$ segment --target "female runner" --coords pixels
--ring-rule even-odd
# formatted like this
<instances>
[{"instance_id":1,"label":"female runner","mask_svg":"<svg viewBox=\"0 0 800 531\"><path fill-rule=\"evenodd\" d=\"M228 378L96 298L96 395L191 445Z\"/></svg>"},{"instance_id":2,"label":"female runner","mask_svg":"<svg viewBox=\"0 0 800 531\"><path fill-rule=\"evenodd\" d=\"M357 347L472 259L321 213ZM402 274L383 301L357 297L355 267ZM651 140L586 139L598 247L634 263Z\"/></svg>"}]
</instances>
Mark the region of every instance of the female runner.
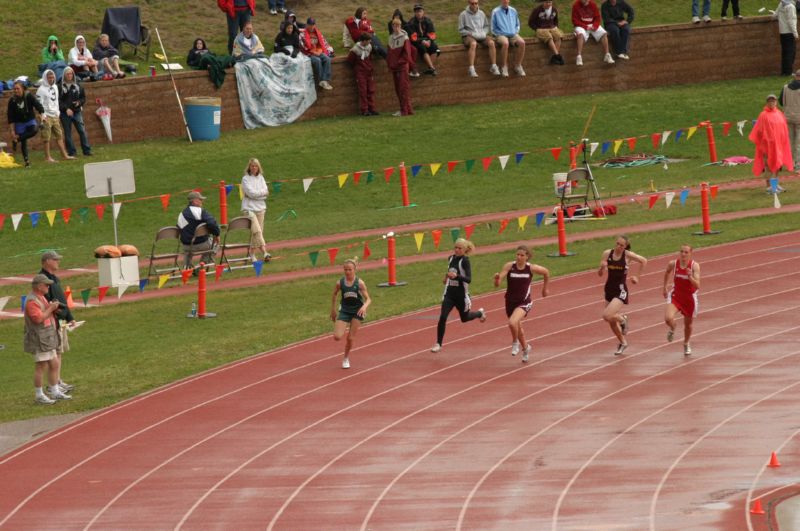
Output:
<instances>
[{"instance_id":1,"label":"female runner","mask_svg":"<svg viewBox=\"0 0 800 531\"><path fill-rule=\"evenodd\" d=\"M603 315L603 319L608 322L612 331L618 340L618 347L614 354L621 355L628 346L625 336L628 330L628 316L622 313L623 306L629 304L629 294L627 284L627 278L630 261L639 263L638 274L630 277L632 284L638 284L638 278L642 273L647 263L647 259L631 251L628 236L621 235L616 237L615 248L604 251L601 260L598 275L602 277L604 272L608 272L605 288L605 297L606 305Z\"/></svg>"},{"instance_id":2,"label":"female runner","mask_svg":"<svg viewBox=\"0 0 800 531\"><path fill-rule=\"evenodd\" d=\"M352 348L355 336L366 315L367 307L372 303L365 283L356 276L356 270L357 258L345 260L343 265L344 275L336 284L333 292L330 316L334 323L334 340L340 341L347 331L342 369L350 369L349 354ZM336 306L337 294L341 292L341 302L337 313Z\"/></svg>"}]
</instances>

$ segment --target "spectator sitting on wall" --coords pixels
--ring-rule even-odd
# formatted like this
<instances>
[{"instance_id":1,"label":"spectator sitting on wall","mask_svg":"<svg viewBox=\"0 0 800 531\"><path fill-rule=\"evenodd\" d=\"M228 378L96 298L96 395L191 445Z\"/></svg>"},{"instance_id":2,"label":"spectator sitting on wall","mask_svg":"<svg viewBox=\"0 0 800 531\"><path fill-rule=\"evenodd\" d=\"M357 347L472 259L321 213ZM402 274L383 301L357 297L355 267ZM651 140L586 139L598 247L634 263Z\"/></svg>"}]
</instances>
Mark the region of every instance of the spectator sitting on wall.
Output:
<instances>
[{"instance_id":1,"label":"spectator sitting on wall","mask_svg":"<svg viewBox=\"0 0 800 531\"><path fill-rule=\"evenodd\" d=\"M614 53L620 58L624 60L629 60L629 44L631 25L634 19L635 13L633 8L624 0L606 0L601 6L603 25L608 33Z\"/></svg>"},{"instance_id":2,"label":"spectator sitting on wall","mask_svg":"<svg viewBox=\"0 0 800 531\"><path fill-rule=\"evenodd\" d=\"M118 79L125 78L126 74L122 70L119 65L119 51L110 44L109 36L106 34L101 34L96 43L92 54L94 59L98 61L102 70L106 74Z\"/></svg>"},{"instance_id":3,"label":"spectator sitting on wall","mask_svg":"<svg viewBox=\"0 0 800 531\"><path fill-rule=\"evenodd\" d=\"M361 114L364 116L378 115L375 104L375 90L374 69L371 59L372 47L370 34L363 33L360 37L359 41L352 48L347 57L347 61L353 66L359 97L359 103Z\"/></svg>"},{"instance_id":4,"label":"spectator sitting on wall","mask_svg":"<svg viewBox=\"0 0 800 531\"><path fill-rule=\"evenodd\" d=\"M64 135L59 118L60 114L59 101L59 89L54 72L51 70L46 70L40 85L37 90L36 95L43 108L41 128L41 134L44 147L45 161L53 163L58 161L52 158L50 150L50 143L51 137L54 137L64 159L69 160L76 158L67 154L64 144Z\"/></svg>"},{"instance_id":5,"label":"spectator sitting on wall","mask_svg":"<svg viewBox=\"0 0 800 531\"><path fill-rule=\"evenodd\" d=\"M83 156L92 156L91 147L86 134L82 111L83 106L86 100L84 89L80 85L72 69L68 66L64 71L60 86L60 100L59 105L61 113L60 118L63 130L67 153L73 157L77 152L71 136L73 124L79 135Z\"/></svg>"},{"instance_id":6,"label":"spectator sitting on wall","mask_svg":"<svg viewBox=\"0 0 800 531\"><path fill-rule=\"evenodd\" d=\"M388 53L378 38L375 34L374 30L367 16L367 8L363 7L356 8L354 16L348 17L345 21L345 26L347 29L352 43L358 42L361 33L368 33L371 37L371 41L374 53L386 59Z\"/></svg>"},{"instance_id":7,"label":"spectator sitting on wall","mask_svg":"<svg viewBox=\"0 0 800 531\"><path fill-rule=\"evenodd\" d=\"M458 30L462 38L462 42L468 51L468 59L469 63L468 74L472 77L478 77L475 67L476 50L478 45L488 49L491 63L490 69L490 73L497 76L501 75L500 71L496 63L496 48L494 39L489 35L490 29L489 21L484 12L480 9L478 0L469 0L468 5L459 16Z\"/></svg>"},{"instance_id":8,"label":"spectator sitting on wall","mask_svg":"<svg viewBox=\"0 0 800 531\"><path fill-rule=\"evenodd\" d=\"M233 55L236 61L241 61L256 58L261 58L265 57L265 49L257 35L253 31L253 25L251 21L245 23L241 33L236 38L234 42Z\"/></svg>"},{"instance_id":9,"label":"spectator sitting on wall","mask_svg":"<svg viewBox=\"0 0 800 531\"><path fill-rule=\"evenodd\" d=\"M187 65L198 70L200 67L200 61L204 55L211 53L207 46L206 42L201 38L196 38L193 45L187 55Z\"/></svg>"},{"instance_id":10,"label":"spectator sitting on wall","mask_svg":"<svg viewBox=\"0 0 800 531\"><path fill-rule=\"evenodd\" d=\"M48 38L48 44L42 49L41 58L41 62L39 66L39 73L43 74L45 70L49 69L53 70L59 80L66 65L64 54L60 47L58 38L54 35L50 35Z\"/></svg>"},{"instance_id":11,"label":"spectator sitting on wall","mask_svg":"<svg viewBox=\"0 0 800 531\"><path fill-rule=\"evenodd\" d=\"M550 60L550 65L565 65L564 60L560 53L560 49L563 37L562 33L558 27L558 13L557 9L553 4L553 0L545 0L533 10L529 18L528 23L529 27L535 31L536 37L549 47L552 53Z\"/></svg>"},{"instance_id":12,"label":"spectator sitting on wall","mask_svg":"<svg viewBox=\"0 0 800 531\"><path fill-rule=\"evenodd\" d=\"M576 65L583 66L582 53L583 47L590 37L594 37L596 41L601 43L604 51L604 61L609 64L613 64L615 62L609 51L608 39L606 30L601 25L601 19L600 12L594 0L575 0L572 9L572 20L575 30L577 50Z\"/></svg>"},{"instance_id":13,"label":"spectator sitting on wall","mask_svg":"<svg viewBox=\"0 0 800 531\"><path fill-rule=\"evenodd\" d=\"M522 76L526 75L522 66L525 50L525 40L519 35L520 27L520 21L516 9L510 6L510 0L501 0L501 4L492 10L491 17L491 31L501 48L501 72L503 77L508 77L509 73L508 68L508 63L509 47L515 47L515 64L514 69L518 76Z\"/></svg>"},{"instance_id":14,"label":"spectator sitting on wall","mask_svg":"<svg viewBox=\"0 0 800 531\"><path fill-rule=\"evenodd\" d=\"M274 52L286 54L293 58L296 58L301 49L299 34L296 31L296 26L288 22L283 24L282 24L280 32L276 35L274 45Z\"/></svg>"},{"instance_id":15,"label":"spectator sitting on wall","mask_svg":"<svg viewBox=\"0 0 800 531\"><path fill-rule=\"evenodd\" d=\"M88 77L90 81L96 81L98 78L98 63L87 48L85 38L81 35L77 35L74 41L75 46L70 50L68 62L69 66L72 67L76 75L80 78L84 78Z\"/></svg>"},{"instance_id":16,"label":"spectator sitting on wall","mask_svg":"<svg viewBox=\"0 0 800 531\"><path fill-rule=\"evenodd\" d=\"M331 58L334 52L317 26L314 18L308 18L304 30L301 31L300 38L303 53L308 56L319 81L319 86L326 90L333 90L330 83L331 77Z\"/></svg>"},{"instance_id":17,"label":"spectator sitting on wall","mask_svg":"<svg viewBox=\"0 0 800 531\"><path fill-rule=\"evenodd\" d=\"M435 40L436 36L434 24L429 17L425 16L424 7L420 4L414 5L414 17L407 23L406 28L411 43L422 56L427 68L423 73L435 76L437 73L433 59L434 55L438 57L440 51Z\"/></svg>"},{"instance_id":18,"label":"spectator sitting on wall","mask_svg":"<svg viewBox=\"0 0 800 531\"><path fill-rule=\"evenodd\" d=\"M297 21L297 17L295 12L291 10L287 10L284 16L284 20L283 24L290 23L295 26L295 33L300 34L300 30L304 29L305 25Z\"/></svg>"}]
</instances>

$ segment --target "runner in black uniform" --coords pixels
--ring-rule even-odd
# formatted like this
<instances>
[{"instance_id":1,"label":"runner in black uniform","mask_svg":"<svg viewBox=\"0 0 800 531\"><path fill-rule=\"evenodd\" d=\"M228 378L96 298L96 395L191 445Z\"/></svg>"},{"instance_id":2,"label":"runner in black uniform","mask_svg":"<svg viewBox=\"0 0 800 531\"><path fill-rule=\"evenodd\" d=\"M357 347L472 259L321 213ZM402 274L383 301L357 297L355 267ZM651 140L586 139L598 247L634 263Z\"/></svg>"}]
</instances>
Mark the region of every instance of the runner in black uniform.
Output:
<instances>
[{"instance_id":1,"label":"runner in black uniform","mask_svg":"<svg viewBox=\"0 0 800 531\"><path fill-rule=\"evenodd\" d=\"M549 272L546 268L527 262L531 257L531 253L527 246L521 245L517 247L515 260L504 265L503 269L494 275L494 283L496 287L500 285L502 279L507 278L507 288L505 296L506 313L509 319L508 323L512 338L512 356L517 355L522 347L523 351L522 361L527 363L532 346L526 340L522 324L522 320L528 313L532 307L531 289L532 275L535 273L543 276L542 297L546 297L548 293Z\"/></svg>"},{"instance_id":2,"label":"runner in black uniform","mask_svg":"<svg viewBox=\"0 0 800 531\"><path fill-rule=\"evenodd\" d=\"M621 313L623 306L629 304L629 294L626 281L629 268L629 262L633 261L640 264L637 274L641 274L647 262L647 259L630 251L629 239L623 235L616 237L615 248L604 251L601 260L598 275L602 277L605 270L609 273L604 288L606 305L603 315L603 319L608 322L612 331L619 341L615 355L621 355L628 346L625 336L627 333L627 315ZM631 281L634 285L638 283L638 275L631 275Z\"/></svg>"},{"instance_id":3,"label":"runner in black uniform","mask_svg":"<svg viewBox=\"0 0 800 531\"><path fill-rule=\"evenodd\" d=\"M350 369L349 354L356 334L366 314L367 307L372 303L364 282L355 275L356 269L356 259L346 259L343 264L344 276L336 283L333 293L330 317L334 323L334 340L339 341L347 333L342 368ZM338 313L336 309L337 295L340 291L342 295Z\"/></svg>"},{"instance_id":4,"label":"runner in black uniform","mask_svg":"<svg viewBox=\"0 0 800 531\"><path fill-rule=\"evenodd\" d=\"M440 352L446 327L447 317L454 307L458 309L461 321L466 322L478 318L483 322L487 319L484 309L480 308L476 312L470 311L471 305L469 294L469 284L471 280L471 269L469 260L467 256L475 247L471 242L459 237L454 244L454 254L449 257L448 271L443 280L445 287L437 330L437 343L431 348L431 352Z\"/></svg>"}]
</instances>

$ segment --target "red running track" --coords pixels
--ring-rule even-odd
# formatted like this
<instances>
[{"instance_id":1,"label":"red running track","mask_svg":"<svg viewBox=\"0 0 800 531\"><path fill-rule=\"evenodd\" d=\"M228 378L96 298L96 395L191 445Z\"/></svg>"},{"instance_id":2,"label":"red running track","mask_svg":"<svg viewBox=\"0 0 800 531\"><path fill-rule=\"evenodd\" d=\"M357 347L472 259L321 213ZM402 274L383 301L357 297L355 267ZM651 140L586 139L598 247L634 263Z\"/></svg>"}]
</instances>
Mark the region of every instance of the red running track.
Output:
<instances>
[{"instance_id":1,"label":"red running track","mask_svg":"<svg viewBox=\"0 0 800 531\"><path fill-rule=\"evenodd\" d=\"M653 259L639 285L631 287L629 348L623 357L612 356L617 344L601 319L602 288L594 270L554 280L549 298L537 301L524 328L535 340L530 364L511 356L501 292L476 298L475 304L489 309L487 323L450 321L442 352L431 354L438 308L367 324L361 329L349 372L340 368L341 345L324 336L263 354L197 376L102 410L0 458L0 527L11 529L66 528L449 529L728 529L765 528L768 516L749 515L749 503L760 498L768 508L797 490L800 383L800 321L800 232L701 249L695 253L704 273L692 357L683 357L680 331L674 343L666 343L661 285L668 256ZM771 452L778 450L783 467L766 468ZM476 260L477 274L491 275Z\"/></svg>"}]
</instances>

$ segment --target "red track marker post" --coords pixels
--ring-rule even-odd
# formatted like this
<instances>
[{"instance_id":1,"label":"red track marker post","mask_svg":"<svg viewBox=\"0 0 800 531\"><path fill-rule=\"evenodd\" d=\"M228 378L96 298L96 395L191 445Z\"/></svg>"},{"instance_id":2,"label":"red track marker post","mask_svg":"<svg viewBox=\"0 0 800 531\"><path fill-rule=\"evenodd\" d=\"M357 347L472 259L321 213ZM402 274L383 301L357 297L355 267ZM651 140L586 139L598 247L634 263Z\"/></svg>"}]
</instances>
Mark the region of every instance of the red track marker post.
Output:
<instances>
[{"instance_id":1,"label":"red track marker post","mask_svg":"<svg viewBox=\"0 0 800 531\"><path fill-rule=\"evenodd\" d=\"M760 498L754 501L751 506L750 513L753 514L759 515L763 515L766 513L765 512L762 506Z\"/></svg>"},{"instance_id":2,"label":"red track marker post","mask_svg":"<svg viewBox=\"0 0 800 531\"><path fill-rule=\"evenodd\" d=\"M226 185L224 180L221 180L219 186L220 210L220 224L225 225L228 223L227 216L227 200Z\"/></svg>"},{"instance_id":3,"label":"red track marker post","mask_svg":"<svg viewBox=\"0 0 800 531\"><path fill-rule=\"evenodd\" d=\"M216 313L210 313L206 311L206 295L207 291L206 284L206 272L205 263L201 262L199 266L198 275L198 291L197 318L203 319L216 317Z\"/></svg>"},{"instance_id":4,"label":"red track marker post","mask_svg":"<svg viewBox=\"0 0 800 531\"><path fill-rule=\"evenodd\" d=\"M715 138L712 123L708 121L706 122L702 122L701 125L705 126L707 135L709 152L710 162L715 163L718 161L715 142Z\"/></svg>"},{"instance_id":5,"label":"red track marker post","mask_svg":"<svg viewBox=\"0 0 800 531\"><path fill-rule=\"evenodd\" d=\"M548 257L564 257L573 256L576 254L567 251L564 215L563 209L559 207L557 211L557 223L558 243L559 249L558 253L548 254Z\"/></svg>"},{"instance_id":6,"label":"red track marker post","mask_svg":"<svg viewBox=\"0 0 800 531\"><path fill-rule=\"evenodd\" d=\"M570 145L569 150L570 166L570 170L576 169L577 167L577 147L574 145Z\"/></svg>"},{"instance_id":7,"label":"red track marker post","mask_svg":"<svg viewBox=\"0 0 800 531\"><path fill-rule=\"evenodd\" d=\"M407 285L407 282L402 281L398 282L396 279L396 244L394 232L390 232L383 237L387 240L387 250L388 278L388 282L379 284L378 287L398 287ZM401 165L401 177L405 173L404 166Z\"/></svg>"},{"instance_id":8,"label":"red track marker post","mask_svg":"<svg viewBox=\"0 0 800 531\"><path fill-rule=\"evenodd\" d=\"M402 206L406 207L410 206L408 186L408 181L406 168L403 162L401 162L400 167L400 178L401 184L402 202Z\"/></svg>"},{"instance_id":9,"label":"red track marker post","mask_svg":"<svg viewBox=\"0 0 800 531\"><path fill-rule=\"evenodd\" d=\"M720 233L720 231L712 231L710 225L709 202L709 188L708 183L701 183L701 208L703 228L702 232L695 232L694 235L711 235Z\"/></svg>"}]
</instances>

